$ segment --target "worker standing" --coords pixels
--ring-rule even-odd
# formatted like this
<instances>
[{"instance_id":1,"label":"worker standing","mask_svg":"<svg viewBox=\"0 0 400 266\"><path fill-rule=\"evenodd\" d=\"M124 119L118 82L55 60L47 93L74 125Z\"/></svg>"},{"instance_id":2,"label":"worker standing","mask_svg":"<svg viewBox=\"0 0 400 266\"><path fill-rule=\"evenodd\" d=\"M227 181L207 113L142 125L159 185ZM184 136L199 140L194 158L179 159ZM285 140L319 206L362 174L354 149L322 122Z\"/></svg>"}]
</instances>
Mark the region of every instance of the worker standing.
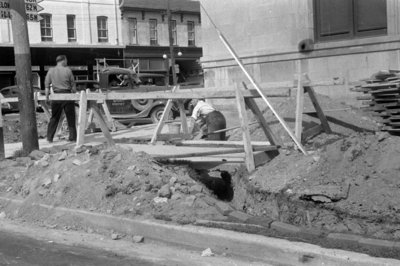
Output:
<instances>
[{"instance_id":1,"label":"worker standing","mask_svg":"<svg viewBox=\"0 0 400 266\"><path fill-rule=\"evenodd\" d=\"M65 55L59 55L56 59L57 65L49 69L45 79L45 88L46 100L49 101L50 87L50 83L54 93L76 93L76 87L72 71L67 65L67 59ZM52 142L57 129L58 124L63 110L64 110L67 120L69 131L69 141L76 141L76 137L75 112L75 105L73 101L51 101L51 113L52 113L50 121L48 125L47 136L48 142Z\"/></svg>"},{"instance_id":2,"label":"worker standing","mask_svg":"<svg viewBox=\"0 0 400 266\"><path fill-rule=\"evenodd\" d=\"M202 138L205 138L209 140L225 140L226 136L225 137L225 132L216 133L212 133L212 132L226 128L226 122L225 118L222 113L216 110L213 106L206 102L202 99L193 99L191 103L194 107L193 111L191 116L200 128L202 134Z\"/></svg>"}]
</instances>

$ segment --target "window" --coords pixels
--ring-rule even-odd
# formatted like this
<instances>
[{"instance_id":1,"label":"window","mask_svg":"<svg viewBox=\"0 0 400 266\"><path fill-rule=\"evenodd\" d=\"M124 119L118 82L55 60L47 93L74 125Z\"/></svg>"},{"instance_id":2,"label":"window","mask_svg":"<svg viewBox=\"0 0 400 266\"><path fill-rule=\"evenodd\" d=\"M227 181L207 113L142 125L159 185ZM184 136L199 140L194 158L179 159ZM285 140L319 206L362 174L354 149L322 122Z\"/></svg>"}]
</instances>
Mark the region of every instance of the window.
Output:
<instances>
[{"instance_id":1,"label":"window","mask_svg":"<svg viewBox=\"0 0 400 266\"><path fill-rule=\"evenodd\" d=\"M386 0L314 0L315 16L316 40L323 41L329 40L348 39L365 36L384 35L387 33L387 23Z\"/></svg>"},{"instance_id":2,"label":"window","mask_svg":"<svg viewBox=\"0 0 400 266\"><path fill-rule=\"evenodd\" d=\"M76 34L75 17L75 15L67 15L67 28L68 42L75 42L77 41Z\"/></svg>"},{"instance_id":3,"label":"window","mask_svg":"<svg viewBox=\"0 0 400 266\"><path fill-rule=\"evenodd\" d=\"M98 42L108 42L108 32L107 17L103 16L98 16L100 17L97 17L98 38Z\"/></svg>"},{"instance_id":4,"label":"window","mask_svg":"<svg viewBox=\"0 0 400 266\"><path fill-rule=\"evenodd\" d=\"M137 38L137 19L135 18L128 18L129 32L129 44L136 44L138 43Z\"/></svg>"},{"instance_id":5,"label":"window","mask_svg":"<svg viewBox=\"0 0 400 266\"><path fill-rule=\"evenodd\" d=\"M176 20L171 20L171 24L172 34L173 41L172 43L173 45L177 45L177 27Z\"/></svg>"},{"instance_id":6,"label":"window","mask_svg":"<svg viewBox=\"0 0 400 266\"><path fill-rule=\"evenodd\" d=\"M42 20L40 20L41 38L42 41L45 42L49 42L53 41L52 30L52 15L50 14L41 14Z\"/></svg>"},{"instance_id":7,"label":"window","mask_svg":"<svg viewBox=\"0 0 400 266\"><path fill-rule=\"evenodd\" d=\"M194 24L195 25L193 21L189 21L187 22L188 38L188 46L195 46L195 28Z\"/></svg>"},{"instance_id":8,"label":"window","mask_svg":"<svg viewBox=\"0 0 400 266\"><path fill-rule=\"evenodd\" d=\"M157 20L155 19L151 19L149 20L150 28L150 45L156 45L158 44L158 40L157 25Z\"/></svg>"}]
</instances>

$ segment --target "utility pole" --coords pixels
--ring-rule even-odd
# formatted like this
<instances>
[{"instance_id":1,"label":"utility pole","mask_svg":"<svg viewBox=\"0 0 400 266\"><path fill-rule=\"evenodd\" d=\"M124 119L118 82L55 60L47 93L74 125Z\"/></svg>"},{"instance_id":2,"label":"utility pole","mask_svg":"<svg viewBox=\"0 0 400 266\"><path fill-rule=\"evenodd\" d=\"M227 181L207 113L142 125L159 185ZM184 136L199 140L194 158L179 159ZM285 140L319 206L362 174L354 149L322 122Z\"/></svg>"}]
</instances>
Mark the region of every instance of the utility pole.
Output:
<instances>
[{"instance_id":1,"label":"utility pole","mask_svg":"<svg viewBox=\"0 0 400 266\"><path fill-rule=\"evenodd\" d=\"M25 0L10 0L11 21L13 36L17 85L18 87L18 98L19 102L18 104L20 116L22 142L23 146L23 152L28 155L30 152L39 148L38 139L36 119L36 110L33 95L31 68L31 57L25 6Z\"/></svg>"},{"instance_id":2,"label":"utility pole","mask_svg":"<svg viewBox=\"0 0 400 266\"><path fill-rule=\"evenodd\" d=\"M170 57L171 67L173 79L173 85L175 85L177 84L177 80L175 67L175 63L174 46L173 48L174 43L172 42L174 42L172 34L172 28L171 24L172 20L172 15L170 7L170 0L168 0L167 3L167 9L168 27L169 43Z\"/></svg>"}]
</instances>

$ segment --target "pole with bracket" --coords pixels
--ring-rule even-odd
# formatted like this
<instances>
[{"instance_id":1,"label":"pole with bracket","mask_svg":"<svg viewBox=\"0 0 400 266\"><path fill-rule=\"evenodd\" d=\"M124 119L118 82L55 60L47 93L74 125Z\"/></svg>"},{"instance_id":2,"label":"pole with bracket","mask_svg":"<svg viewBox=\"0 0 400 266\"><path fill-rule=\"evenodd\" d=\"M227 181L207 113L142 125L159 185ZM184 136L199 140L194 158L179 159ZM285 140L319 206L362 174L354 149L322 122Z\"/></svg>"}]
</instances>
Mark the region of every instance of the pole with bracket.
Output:
<instances>
[{"instance_id":1,"label":"pole with bracket","mask_svg":"<svg viewBox=\"0 0 400 266\"><path fill-rule=\"evenodd\" d=\"M24 153L28 155L31 151L39 149L38 135L37 131L36 112L33 94L32 79L32 73L30 47L29 40L25 6L25 0L10 0L11 21L14 44L16 75L18 90L19 108L21 127L22 144Z\"/></svg>"}]
</instances>

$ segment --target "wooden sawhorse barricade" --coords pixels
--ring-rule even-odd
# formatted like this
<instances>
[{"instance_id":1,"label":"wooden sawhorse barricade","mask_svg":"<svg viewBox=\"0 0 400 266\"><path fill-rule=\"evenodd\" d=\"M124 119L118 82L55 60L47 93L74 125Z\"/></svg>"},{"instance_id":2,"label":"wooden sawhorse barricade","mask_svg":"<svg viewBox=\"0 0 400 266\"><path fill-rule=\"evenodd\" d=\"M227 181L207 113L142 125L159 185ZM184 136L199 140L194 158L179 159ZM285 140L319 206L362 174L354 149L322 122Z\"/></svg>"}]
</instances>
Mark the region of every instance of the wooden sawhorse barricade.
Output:
<instances>
[{"instance_id":1,"label":"wooden sawhorse barricade","mask_svg":"<svg viewBox=\"0 0 400 266\"><path fill-rule=\"evenodd\" d=\"M243 134L243 149L238 148L227 151L221 151L221 153L215 152L207 152L203 153L189 154L191 156L206 156L227 153L239 153L244 151L245 155L245 163L248 171L250 172L254 171L256 167L255 163L253 146L251 140L249 128L249 124L246 111L246 106L252 111L264 132L269 142L269 146L265 148L264 152L277 151L277 148L274 136L254 99L250 98L245 98L239 87L236 87L235 91L236 95L236 104L238 109L242 132ZM173 103L173 99L168 99L165 109L152 137L150 144L155 144L168 117ZM180 114L184 136L189 134L185 111L182 102L178 100L177 102L180 112ZM189 155L187 154L173 156L173 158L181 158ZM173 92L179 92L179 86L173 88ZM222 146L228 146L232 144L228 141L226 141L226 145ZM245 89L247 90L247 86L243 83ZM207 141L204 141L205 146Z\"/></svg>"}]
</instances>

